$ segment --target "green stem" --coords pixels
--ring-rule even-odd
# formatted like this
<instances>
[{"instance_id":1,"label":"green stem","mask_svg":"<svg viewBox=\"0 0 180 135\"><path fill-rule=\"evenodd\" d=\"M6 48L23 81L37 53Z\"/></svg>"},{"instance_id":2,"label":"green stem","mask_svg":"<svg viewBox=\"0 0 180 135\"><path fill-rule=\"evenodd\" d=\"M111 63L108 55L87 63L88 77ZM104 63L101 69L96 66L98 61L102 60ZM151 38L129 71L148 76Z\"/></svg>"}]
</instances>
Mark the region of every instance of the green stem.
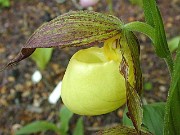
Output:
<instances>
[{"instance_id":1,"label":"green stem","mask_svg":"<svg viewBox=\"0 0 180 135\"><path fill-rule=\"evenodd\" d=\"M170 129L169 130L170 126L170 121L169 117L170 113L170 101L172 97L173 90L174 89L170 88L168 94L169 95L166 102L165 113L164 120L164 124L163 135L169 135Z\"/></svg>"},{"instance_id":2,"label":"green stem","mask_svg":"<svg viewBox=\"0 0 180 135\"><path fill-rule=\"evenodd\" d=\"M131 22L127 24L124 25L123 28L131 31L134 31L142 33L148 36L153 42L154 43L155 36L154 32L155 34L155 29L153 27L146 23L137 21L135 22Z\"/></svg>"},{"instance_id":3,"label":"green stem","mask_svg":"<svg viewBox=\"0 0 180 135\"><path fill-rule=\"evenodd\" d=\"M171 54L169 54L165 59L167 65L171 76L172 78L173 68L174 63L171 55Z\"/></svg>"},{"instance_id":4,"label":"green stem","mask_svg":"<svg viewBox=\"0 0 180 135\"><path fill-rule=\"evenodd\" d=\"M139 32L144 34L148 36L152 41L154 44L155 38L155 29L150 25L146 23L137 21L136 22L132 22L124 25L123 28L123 29L127 29L127 30ZM172 75L173 69L173 61L170 51L168 51L168 55L166 56L165 60L168 66L170 74Z\"/></svg>"},{"instance_id":5,"label":"green stem","mask_svg":"<svg viewBox=\"0 0 180 135\"><path fill-rule=\"evenodd\" d=\"M164 131L163 135L168 135L170 130L169 127L170 129L170 122L169 118L170 112L170 103L172 98L173 92L172 86L171 85L168 92L168 96L167 98L165 111L164 122L164 128L163 133ZM172 84L173 79L172 81L173 73L173 64L174 66L173 60L171 55L167 56L167 58L165 58L166 63L168 67L171 77L171 83L169 84Z\"/></svg>"},{"instance_id":6,"label":"green stem","mask_svg":"<svg viewBox=\"0 0 180 135\"><path fill-rule=\"evenodd\" d=\"M180 123L178 118L179 114L179 108L180 108L178 100L179 100L180 87L178 83L180 83L180 79L179 75L180 71L180 63L179 65L180 57L180 41L178 47L176 58L173 64L174 64L172 74L171 80L170 87L167 100L165 112L164 127L164 135L178 134L177 131L178 133ZM168 65L170 65L169 63ZM173 119L175 120L172 120Z\"/></svg>"}]
</instances>

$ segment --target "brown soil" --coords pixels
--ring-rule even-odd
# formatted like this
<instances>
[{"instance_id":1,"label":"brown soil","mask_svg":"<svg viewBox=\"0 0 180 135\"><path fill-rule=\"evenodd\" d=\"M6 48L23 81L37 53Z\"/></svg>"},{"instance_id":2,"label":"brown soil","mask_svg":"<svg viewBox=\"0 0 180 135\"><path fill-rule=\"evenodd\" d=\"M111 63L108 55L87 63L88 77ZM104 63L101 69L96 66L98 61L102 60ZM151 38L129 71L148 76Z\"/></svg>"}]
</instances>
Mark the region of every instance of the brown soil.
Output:
<instances>
[{"instance_id":1,"label":"brown soil","mask_svg":"<svg viewBox=\"0 0 180 135\"><path fill-rule=\"evenodd\" d=\"M31 80L31 75L37 68L34 62L29 58L21 62L16 66L3 72L0 72L0 135L6 135L13 134L16 129L32 121L39 120L47 120L56 123L58 120L58 116L59 110L62 104L62 101L58 101L57 105L51 105L47 100L49 95L58 82L62 79L68 62L71 57L79 48L63 49L56 48L53 53L52 59L44 71L42 71L43 76L43 80L37 84L33 84ZM17 0L13 0L9 8L0 9L0 67L4 65L17 54L22 46L31 34L43 23L71 10L78 10L71 0L67 0L61 4L57 3L56 0L51 1L45 0L33 0L29 1ZM149 39L147 39L144 35L138 34L137 35L141 44L141 60L143 73L144 83L152 83L152 90L144 91L144 100L149 103L162 101L166 100L170 80L166 63L155 55L154 50ZM168 0L159 0L158 4L161 10L168 38L170 38L180 34L180 28L177 23L180 22L180 3L175 0L170 1ZM92 134L100 129L120 123L122 119L123 109L121 108L109 114L93 117L88 117L84 116L85 134ZM132 5L126 0L113 0L113 8L114 14L120 18L125 22L129 22L137 20L142 21L144 20L143 16L143 12L140 7ZM93 10L96 11L105 13L109 12L106 1L102 1L93 7ZM70 134L79 115L74 115L73 120L72 118L69 135ZM40 133L42 134L53 134L52 132Z\"/></svg>"}]
</instances>

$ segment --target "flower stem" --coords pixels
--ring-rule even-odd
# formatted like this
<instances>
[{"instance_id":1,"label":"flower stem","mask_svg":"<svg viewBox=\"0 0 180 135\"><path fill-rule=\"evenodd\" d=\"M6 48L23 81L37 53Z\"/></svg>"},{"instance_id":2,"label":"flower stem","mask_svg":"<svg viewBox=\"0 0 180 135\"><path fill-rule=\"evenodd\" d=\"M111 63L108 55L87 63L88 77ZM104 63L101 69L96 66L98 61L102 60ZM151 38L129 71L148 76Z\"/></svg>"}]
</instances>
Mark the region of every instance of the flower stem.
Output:
<instances>
[{"instance_id":1,"label":"flower stem","mask_svg":"<svg viewBox=\"0 0 180 135\"><path fill-rule=\"evenodd\" d=\"M142 33L148 36L153 42L154 43L155 36L154 32L155 34L155 29L150 25L146 23L137 21L135 22L131 22L127 24L124 25L123 28L131 31L134 31Z\"/></svg>"},{"instance_id":2,"label":"flower stem","mask_svg":"<svg viewBox=\"0 0 180 135\"><path fill-rule=\"evenodd\" d=\"M173 69L174 62L173 61L171 54L169 54L165 59L167 65L170 73L171 78L172 77Z\"/></svg>"}]
</instances>

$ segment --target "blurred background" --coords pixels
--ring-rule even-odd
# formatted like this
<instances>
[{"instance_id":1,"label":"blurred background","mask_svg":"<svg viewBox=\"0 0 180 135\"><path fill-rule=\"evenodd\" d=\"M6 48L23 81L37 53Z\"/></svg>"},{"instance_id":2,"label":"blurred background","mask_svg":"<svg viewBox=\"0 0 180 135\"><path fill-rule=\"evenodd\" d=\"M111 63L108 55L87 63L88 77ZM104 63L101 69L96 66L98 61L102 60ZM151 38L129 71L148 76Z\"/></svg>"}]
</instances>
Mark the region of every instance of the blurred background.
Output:
<instances>
[{"instance_id":1,"label":"blurred background","mask_svg":"<svg viewBox=\"0 0 180 135\"><path fill-rule=\"evenodd\" d=\"M45 120L57 124L57 125L62 123L62 118L59 121L59 115L62 117L66 117L65 115L61 115L60 111L63 105L61 98L53 104L48 101L49 96L57 85L62 79L68 63L71 57L79 48L72 47L74 48L65 48L63 49L57 48L47 51L48 57L44 63L38 61L38 56L34 55L33 57L25 59L17 65L0 73L0 135L4 135L15 134L16 131L23 126L31 122L39 120ZM141 0L100 0L89 5L85 5L76 0L0 0L0 67L2 68L9 61L17 55L23 45L33 32L44 22L49 21L62 14L72 10L91 10L99 12L112 14L116 16L126 23L134 21L144 21L142 6ZM156 56L150 40L146 36L136 33L140 42L141 56L141 63L143 74L143 82L144 92L143 103L149 103L166 101L167 93L169 86L169 80L168 70L164 61ZM160 8L169 42L169 46L172 52L176 49L176 42L178 42L180 34L180 29L179 25L180 19L180 0L158 0L157 2ZM111 127L122 122L124 106L115 111L105 115L89 117L91 116L83 116L82 119L83 130L84 134L93 134L98 131L107 127ZM67 121L69 122L66 134L73 134L80 116L75 114ZM57 133L50 131L46 131L48 132L36 133L42 135L53 135ZM34 75L36 79L32 79ZM36 76L37 71L39 76ZM36 78L40 77L39 80Z\"/></svg>"}]
</instances>

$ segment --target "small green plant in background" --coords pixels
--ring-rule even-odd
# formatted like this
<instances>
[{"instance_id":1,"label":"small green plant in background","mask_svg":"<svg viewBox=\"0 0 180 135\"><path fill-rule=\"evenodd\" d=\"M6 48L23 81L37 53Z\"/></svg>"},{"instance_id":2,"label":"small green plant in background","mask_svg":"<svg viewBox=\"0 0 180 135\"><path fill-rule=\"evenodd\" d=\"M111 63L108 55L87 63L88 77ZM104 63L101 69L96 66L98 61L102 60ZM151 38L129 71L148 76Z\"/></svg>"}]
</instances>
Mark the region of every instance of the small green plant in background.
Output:
<instances>
[{"instance_id":1,"label":"small green plant in background","mask_svg":"<svg viewBox=\"0 0 180 135\"><path fill-rule=\"evenodd\" d=\"M149 91L153 89L152 83L151 82L148 82L144 83L144 90L145 90Z\"/></svg>"},{"instance_id":2,"label":"small green plant in background","mask_svg":"<svg viewBox=\"0 0 180 135\"><path fill-rule=\"evenodd\" d=\"M10 1L8 0L0 0L0 7L10 7Z\"/></svg>"},{"instance_id":3,"label":"small green plant in background","mask_svg":"<svg viewBox=\"0 0 180 135\"><path fill-rule=\"evenodd\" d=\"M35 50L35 51L31 56L32 60L35 61L36 64L40 70L44 70L46 67L52 56L53 48L39 48Z\"/></svg>"},{"instance_id":4,"label":"small green plant in background","mask_svg":"<svg viewBox=\"0 0 180 135\"><path fill-rule=\"evenodd\" d=\"M175 52L177 50L179 41L180 41L180 36L177 36L173 38L168 41L168 45L171 52Z\"/></svg>"},{"instance_id":5,"label":"small green plant in background","mask_svg":"<svg viewBox=\"0 0 180 135\"><path fill-rule=\"evenodd\" d=\"M35 62L38 68L38 70L37 70L33 73L31 78L33 83L38 83L43 77L41 73L43 69L44 70L49 62L52 56L53 48L39 48L35 50L33 54L32 56L31 54L31 59Z\"/></svg>"},{"instance_id":6,"label":"small green plant in background","mask_svg":"<svg viewBox=\"0 0 180 135\"><path fill-rule=\"evenodd\" d=\"M60 135L68 135L69 127L69 123L73 115L74 114L70 111L64 106L62 106L60 110L59 117L59 122L57 124L51 123L53 122L43 121L37 121L30 123L23 127L15 133L17 134L15 135L22 135L35 133L39 132L52 131ZM84 133L83 120L81 116L77 121L76 126L74 129L73 134L74 135L83 135Z\"/></svg>"}]
</instances>

